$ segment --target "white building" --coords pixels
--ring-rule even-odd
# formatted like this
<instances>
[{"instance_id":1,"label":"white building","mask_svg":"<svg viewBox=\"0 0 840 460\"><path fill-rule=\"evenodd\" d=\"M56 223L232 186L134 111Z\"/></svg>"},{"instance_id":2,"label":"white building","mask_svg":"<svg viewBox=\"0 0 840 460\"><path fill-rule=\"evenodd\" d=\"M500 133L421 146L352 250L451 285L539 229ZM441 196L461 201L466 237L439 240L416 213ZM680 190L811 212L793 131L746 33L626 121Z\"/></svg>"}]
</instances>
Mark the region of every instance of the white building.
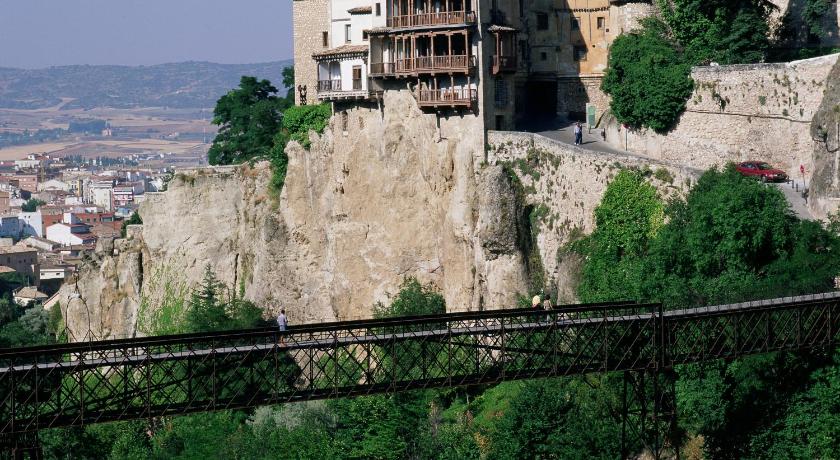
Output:
<instances>
[{"instance_id":1,"label":"white building","mask_svg":"<svg viewBox=\"0 0 840 460\"><path fill-rule=\"evenodd\" d=\"M71 192L71 184L60 180L52 179L39 184L39 190L61 190L67 192Z\"/></svg>"},{"instance_id":2,"label":"white building","mask_svg":"<svg viewBox=\"0 0 840 460\"><path fill-rule=\"evenodd\" d=\"M40 267L40 281L61 280L65 279L68 274L71 273L69 266L63 265L46 265Z\"/></svg>"},{"instance_id":3,"label":"white building","mask_svg":"<svg viewBox=\"0 0 840 460\"><path fill-rule=\"evenodd\" d=\"M34 212L20 212L18 215L20 229L20 233L25 236L32 236L43 237L43 220L41 211L38 209Z\"/></svg>"},{"instance_id":4,"label":"white building","mask_svg":"<svg viewBox=\"0 0 840 460\"><path fill-rule=\"evenodd\" d=\"M89 202L108 211L113 211L114 206L113 203L113 185L98 185L93 183L89 186L90 200Z\"/></svg>"},{"instance_id":5,"label":"white building","mask_svg":"<svg viewBox=\"0 0 840 460\"><path fill-rule=\"evenodd\" d=\"M89 231L89 226L82 224L74 224L58 223L48 227L46 238L51 241L61 244L63 246L72 246L93 244L96 240L95 236Z\"/></svg>"},{"instance_id":6,"label":"white building","mask_svg":"<svg viewBox=\"0 0 840 460\"><path fill-rule=\"evenodd\" d=\"M313 55L318 67L318 82L317 95L319 100L368 99L370 95L368 84L368 70L367 66L369 51L368 37L367 33L373 26L374 8L369 0L332 0L331 5L331 30L323 36L324 43L329 45L329 49Z\"/></svg>"}]
</instances>

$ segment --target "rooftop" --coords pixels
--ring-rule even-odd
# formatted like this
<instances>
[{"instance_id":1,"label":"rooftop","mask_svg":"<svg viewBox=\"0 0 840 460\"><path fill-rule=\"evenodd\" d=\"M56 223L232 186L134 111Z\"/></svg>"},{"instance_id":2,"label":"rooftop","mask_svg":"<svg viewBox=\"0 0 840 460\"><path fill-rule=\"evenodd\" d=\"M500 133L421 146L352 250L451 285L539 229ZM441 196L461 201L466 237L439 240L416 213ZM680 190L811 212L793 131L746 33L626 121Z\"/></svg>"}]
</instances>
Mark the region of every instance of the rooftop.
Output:
<instances>
[{"instance_id":1,"label":"rooftop","mask_svg":"<svg viewBox=\"0 0 840 460\"><path fill-rule=\"evenodd\" d=\"M357 55L362 55L367 54L369 49L368 45L342 45L342 46L321 52L313 54L313 58L317 59L322 58Z\"/></svg>"},{"instance_id":2,"label":"rooftop","mask_svg":"<svg viewBox=\"0 0 840 460\"><path fill-rule=\"evenodd\" d=\"M16 297L28 299L39 300L47 299L49 296L37 290L35 287L27 286L19 289L14 295Z\"/></svg>"},{"instance_id":3,"label":"rooftop","mask_svg":"<svg viewBox=\"0 0 840 460\"><path fill-rule=\"evenodd\" d=\"M6 246L4 247L0 247L0 254L15 254L32 253L37 252L35 249L27 247L17 246Z\"/></svg>"}]
</instances>

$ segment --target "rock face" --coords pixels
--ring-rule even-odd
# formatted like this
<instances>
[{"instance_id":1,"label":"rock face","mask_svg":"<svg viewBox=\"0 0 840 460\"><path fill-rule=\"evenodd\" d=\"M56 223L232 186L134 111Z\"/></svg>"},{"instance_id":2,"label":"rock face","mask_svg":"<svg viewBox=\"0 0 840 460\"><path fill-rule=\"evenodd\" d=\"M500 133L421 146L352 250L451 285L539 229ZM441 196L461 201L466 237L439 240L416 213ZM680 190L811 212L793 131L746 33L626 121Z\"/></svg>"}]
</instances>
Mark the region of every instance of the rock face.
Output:
<instances>
[{"instance_id":1,"label":"rock face","mask_svg":"<svg viewBox=\"0 0 840 460\"><path fill-rule=\"evenodd\" d=\"M287 181L279 200L268 195L269 168L267 164L182 171L174 177L165 193L150 194L139 210L145 225L111 247L104 245L91 262L82 269L77 281L62 288L60 303L67 310L68 326L75 337L84 337L90 329L94 337L117 337L135 335L139 307L144 298L155 298L160 283L147 282L162 273L188 286L198 282L208 264L222 281L241 290L271 316L284 306L292 324L369 317L375 302L388 303L406 276L439 286L451 311L512 307L517 294L527 290L524 260L510 231L516 228L512 185L500 168L475 168L476 159L484 156L484 132L480 117L469 115L440 118L420 112L408 92L388 92L383 110L357 109L336 114L323 136L314 136L310 151L290 144Z\"/></svg>"},{"instance_id":2,"label":"rock face","mask_svg":"<svg viewBox=\"0 0 840 460\"><path fill-rule=\"evenodd\" d=\"M810 191L811 199L809 204L813 215L824 218L830 213L837 212L840 207L840 61L833 68L827 80L824 99L813 119L810 133L815 142L813 157L813 172Z\"/></svg>"},{"instance_id":3,"label":"rock face","mask_svg":"<svg viewBox=\"0 0 840 460\"><path fill-rule=\"evenodd\" d=\"M580 260L563 249L569 241L593 229L593 214L610 180L621 167L647 170L664 197L685 192L698 172L633 156L594 153L526 133L489 133L486 138L480 118L470 115L441 118L421 112L408 92L386 92L383 110L358 108L336 114L322 136L312 136L310 151L290 144L287 180L279 199L269 196L270 169L266 163L178 172L164 193L149 194L139 210L145 225L129 227L128 238L102 243L91 261L82 268L77 281L66 284L59 296L73 339L123 337L143 333L137 322L169 292L184 297L184 289L197 284L208 264L220 280L242 292L271 316L284 307L292 324L370 317L376 302L388 303L406 276L437 286L451 311L514 308L518 296L543 287L556 289L562 302L574 302L575 273Z\"/></svg>"}]
</instances>

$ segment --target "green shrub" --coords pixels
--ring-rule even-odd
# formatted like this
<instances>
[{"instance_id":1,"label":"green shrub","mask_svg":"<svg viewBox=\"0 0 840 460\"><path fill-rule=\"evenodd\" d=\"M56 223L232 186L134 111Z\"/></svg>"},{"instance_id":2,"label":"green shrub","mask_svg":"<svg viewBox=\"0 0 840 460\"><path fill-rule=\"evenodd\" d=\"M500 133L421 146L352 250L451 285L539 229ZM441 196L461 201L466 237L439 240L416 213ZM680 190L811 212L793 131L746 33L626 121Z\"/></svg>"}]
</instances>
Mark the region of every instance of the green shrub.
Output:
<instances>
[{"instance_id":1,"label":"green shrub","mask_svg":"<svg viewBox=\"0 0 840 460\"><path fill-rule=\"evenodd\" d=\"M648 127L658 132L666 132L674 126L685 107L693 89L693 82L690 77L690 65L667 37L665 24L656 19L647 19L642 30L618 37L612 45L609 61L609 65L602 84L603 90L611 96L611 111L619 121L634 128Z\"/></svg>"}]
</instances>

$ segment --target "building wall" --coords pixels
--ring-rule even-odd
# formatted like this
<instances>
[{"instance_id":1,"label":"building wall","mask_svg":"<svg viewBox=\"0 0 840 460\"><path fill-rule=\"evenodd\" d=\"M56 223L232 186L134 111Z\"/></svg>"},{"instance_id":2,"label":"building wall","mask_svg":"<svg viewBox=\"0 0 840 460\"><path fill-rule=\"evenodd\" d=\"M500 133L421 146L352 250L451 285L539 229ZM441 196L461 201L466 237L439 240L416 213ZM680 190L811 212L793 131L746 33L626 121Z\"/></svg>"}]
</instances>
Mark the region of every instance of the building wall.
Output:
<instances>
[{"instance_id":1,"label":"building wall","mask_svg":"<svg viewBox=\"0 0 840 460\"><path fill-rule=\"evenodd\" d=\"M16 249L12 252L5 252L0 251L0 264L12 268L18 272L28 276L31 282L37 281L38 262L36 250L22 250Z\"/></svg>"},{"instance_id":2,"label":"building wall","mask_svg":"<svg viewBox=\"0 0 840 460\"><path fill-rule=\"evenodd\" d=\"M18 214L21 229L21 233L26 236L34 236L43 237L43 225L41 211L36 211L34 212L22 212Z\"/></svg>"},{"instance_id":3,"label":"building wall","mask_svg":"<svg viewBox=\"0 0 840 460\"><path fill-rule=\"evenodd\" d=\"M839 58L836 54L789 63L698 67L691 72L695 83L695 90L677 126L665 136L647 131L626 131L612 122L607 130L607 141L617 148L640 153L657 158L678 162L700 168L753 159L765 160L799 177L799 165L805 165L806 180L810 180L815 142L811 134L811 122L823 99L828 75Z\"/></svg>"},{"instance_id":4,"label":"building wall","mask_svg":"<svg viewBox=\"0 0 840 460\"><path fill-rule=\"evenodd\" d=\"M317 103L317 67L315 62L312 58L312 54L318 52L326 50L330 47L323 46L323 33L330 31L329 10L329 0L293 0L293 30L295 69L295 101L299 106L301 102L299 87L303 86L307 89L306 104Z\"/></svg>"}]
</instances>

